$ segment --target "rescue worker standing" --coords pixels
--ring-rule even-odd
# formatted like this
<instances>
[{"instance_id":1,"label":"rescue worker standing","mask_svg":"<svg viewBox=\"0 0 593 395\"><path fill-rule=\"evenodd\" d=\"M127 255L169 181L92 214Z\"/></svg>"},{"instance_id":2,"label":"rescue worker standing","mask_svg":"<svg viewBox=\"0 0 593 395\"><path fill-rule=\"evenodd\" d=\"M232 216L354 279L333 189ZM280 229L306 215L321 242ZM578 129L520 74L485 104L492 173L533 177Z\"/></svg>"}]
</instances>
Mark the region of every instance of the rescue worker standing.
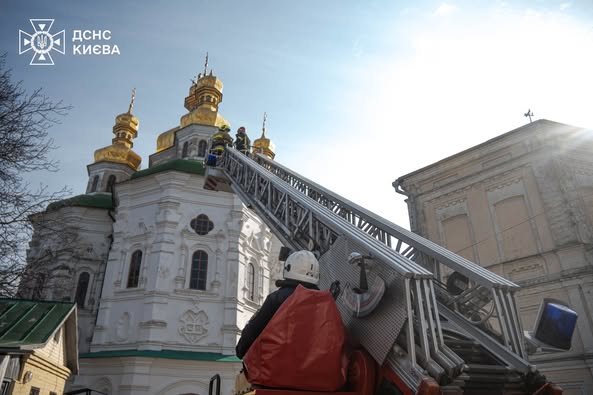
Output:
<instances>
[{"instance_id":1,"label":"rescue worker standing","mask_svg":"<svg viewBox=\"0 0 593 395\"><path fill-rule=\"evenodd\" d=\"M222 155L224 150L227 145L233 145L233 140L229 133L230 129L229 125L224 125L219 128L217 133L212 136L212 145L211 152L217 155Z\"/></svg>"},{"instance_id":2,"label":"rescue worker standing","mask_svg":"<svg viewBox=\"0 0 593 395\"><path fill-rule=\"evenodd\" d=\"M301 285L307 288L318 290L319 278L319 264L315 256L312 252L305 250L295 252L289 256L284 265L283 280L277 280L276 284L279 288L267 297L259 311L254 314L243 330L241 337L236 347L236 354L238 358L242 359L250 347L267 325L281 305L292 295L298 285Z\"/></svg>"},{"instance_id":3,"label":"rescue worker standing","mask_svg":"<svg viewBox=\"0 0 593 395\"><path fill-rule=\"evenodd\" d=\"M249 137L247 136L245 127L241 126L237 131L234 145L236 149L246 155L249 153L250 141Z\"/></svg>"}]
</instances>

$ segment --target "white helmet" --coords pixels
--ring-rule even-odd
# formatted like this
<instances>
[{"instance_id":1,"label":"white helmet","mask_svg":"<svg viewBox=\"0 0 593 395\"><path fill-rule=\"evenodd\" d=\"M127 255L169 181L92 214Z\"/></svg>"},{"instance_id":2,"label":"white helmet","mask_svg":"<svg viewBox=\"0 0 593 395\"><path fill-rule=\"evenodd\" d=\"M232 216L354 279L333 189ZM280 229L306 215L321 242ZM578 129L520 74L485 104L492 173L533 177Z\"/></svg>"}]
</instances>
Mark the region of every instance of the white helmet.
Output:
<instances>
[{"instance_id":1,"label":"white helmet","mask_svg":"<svg viewBox=\"0 0 593 395\"><path fill-rule=\"evenodd\" d=\"M305 250L301 250L291 254L285 262L283 275L284 279L291 279L317 285L319 284L319 264L315 256L312 252Z\"/></svg>"}]
</instances>

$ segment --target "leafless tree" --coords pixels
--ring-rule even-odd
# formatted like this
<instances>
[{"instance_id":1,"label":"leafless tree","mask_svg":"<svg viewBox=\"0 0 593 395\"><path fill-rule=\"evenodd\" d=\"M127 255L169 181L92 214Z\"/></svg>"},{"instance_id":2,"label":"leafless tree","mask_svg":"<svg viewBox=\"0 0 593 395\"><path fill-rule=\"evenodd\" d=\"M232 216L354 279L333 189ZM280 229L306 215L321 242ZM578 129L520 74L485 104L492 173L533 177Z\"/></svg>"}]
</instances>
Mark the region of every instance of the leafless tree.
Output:
<instances>
[{"instance_id":1,"label":"leafless tree","mask_svg":"<svg viewBox=\"0 0 593 395\"><path fill-rule=\"evenodd\" d=\"M25 265L25 249L31 233L30 215L44 210L49 203L62 198L67 193L66 189L52 193L44 185L33 189L25 179L25 174L37 171L54 171L58 169L57 162L49 157L50 151L55 148L53 141L48 134L48 129L59 121L71 107L51 100L39 88L29 94L24 89L21 82L11 82L11 70L6 68L6 54L0 56L0 296L12 296L16 290Z\"/></svg>"}]
</instances>

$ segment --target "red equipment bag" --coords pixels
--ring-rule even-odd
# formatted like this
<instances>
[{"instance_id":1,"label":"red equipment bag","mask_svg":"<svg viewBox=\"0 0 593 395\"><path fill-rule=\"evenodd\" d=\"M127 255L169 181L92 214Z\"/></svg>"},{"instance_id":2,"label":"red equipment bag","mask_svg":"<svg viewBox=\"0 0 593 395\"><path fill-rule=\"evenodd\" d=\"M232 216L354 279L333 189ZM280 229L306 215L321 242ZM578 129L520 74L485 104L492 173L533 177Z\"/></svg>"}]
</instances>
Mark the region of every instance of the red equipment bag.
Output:
<instances>
[{"instance_id":1,"label":"red equipment bag","mask_svg":"<svg viewBox=\"0 0 593 395\"><path fill-rule=\"evenodd\" d=\"M299 285L294 292L282 305L274 315L263 331L249 349L243 360L247 378L250 383L267 387L319 391L336 391L345 385L347 377L348 359L345 350L345 332L341 317L332 295L328 292L307 289Z\"/></svg>"}]
</instances>

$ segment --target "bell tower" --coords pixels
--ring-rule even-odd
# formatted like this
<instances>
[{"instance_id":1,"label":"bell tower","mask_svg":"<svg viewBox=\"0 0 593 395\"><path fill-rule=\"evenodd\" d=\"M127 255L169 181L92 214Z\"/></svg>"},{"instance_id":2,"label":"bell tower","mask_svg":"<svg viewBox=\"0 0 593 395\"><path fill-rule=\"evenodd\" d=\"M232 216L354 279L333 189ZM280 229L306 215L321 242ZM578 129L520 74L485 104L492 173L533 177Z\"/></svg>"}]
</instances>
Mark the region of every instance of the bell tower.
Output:
<instances>
[{"instance_id":1,"label":"bell tower","mask_svg":"<svg viewBox=\"0 0 593 395\"><path fill-rule=\"evenodd\" d=\"M176 132L190 125L213 126L217 128L224 125L229 125L229 122L218 112L219 106L223 98L223 82L215 76L212 69L208 70L208 55L207 53L203 73L200 72L192 81L188 95L184 101L184 106L188 112L181 117L179 126L160 134L157 139L157 153L166 150L174 145Z\"/></svg>"},{"instance_id":2,"label":"bell tower","mask_svg":"<svg viewBox=\"0 0 593 395\"><path fill-rule=\"evenodd\" d=\"M223 83L213 73L211 68L208 74L208 54L207 54L203 73L198 74L195 80L192 80L192 84L189 90L189 95L185 98L184 107L190 112L181 117L180 126L182 128L191 124L196 124L219 127L228 123L218 112L218 107L223 97L222 91L223 89Z\"/></svg>"},{"instance_id":3,"label":"bell tower","mask_svg":"<svg viewBox=\"0 0 593 395\"><path fill-rule=\"evenodd\" d=\"M274 159L275 155L275 145L270 139L266 137L266 126L267 114L268 113L264 112L262 128L262 134L260 138L255 140L253 144L253 154L260 153L266 156L270 159Z\"/></svg>"},{"instance_id":4,"label":"bell tower","mask_svg":"<svg viewBox=\"0 0 593 395\"><path fill-rule=\"evenodd\" d=\"M133 88L131 101L127 112L117 115L115 119L115 124L112 129L114 136L111 145L96 150L94 154L94 163L87 166L89 177L89 182L87 188L87 193L102 192L111 192L114 184L129 179L132 173L140 169L141 159L139 155L132 150L133 144L133 140L137 137L139 125L139 120L131 113L134 105L136 88Z\"/></svg>"}]
</instances>

